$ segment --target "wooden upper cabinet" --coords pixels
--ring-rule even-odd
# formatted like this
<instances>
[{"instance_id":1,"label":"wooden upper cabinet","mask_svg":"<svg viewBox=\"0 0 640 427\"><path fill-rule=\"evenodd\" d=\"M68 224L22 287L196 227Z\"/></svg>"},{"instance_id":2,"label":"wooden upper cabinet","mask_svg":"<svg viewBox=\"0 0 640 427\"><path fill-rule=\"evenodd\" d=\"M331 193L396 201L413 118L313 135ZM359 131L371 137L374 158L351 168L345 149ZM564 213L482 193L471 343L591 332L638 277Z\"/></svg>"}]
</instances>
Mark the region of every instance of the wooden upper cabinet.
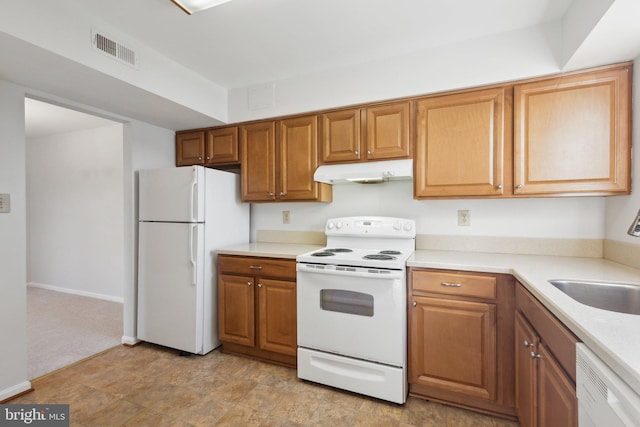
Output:
<instances>
[{"instance_id":1,"label":"wooden upper cabinet","mask_svg":"<svg viewBox=\"0 0 640 427\"><path fill-rule=\"evenodd\" d=\"M322 163L343 162L352 162L361 160L361 109L348 109L322 114L322 134L320 150Z\"/></svg>"},{"instance_id":2,"label":"wooden upper cabinet","mask_svg":"<svg viewBox=\"0 0 640 427\"><path fill-rule=\"evenodd\" d=\"M514 195L544 195L568 193L579 194L628 194L630 190L631 129L630 120L631 98L630 65L625 65L527 83L515 86L514 93Z\"/></svg>"},{"instance_id":3,"label":"wooden upper cabinet","mask_svg":"<svg viewBox=\"0 0 640 427\"><path fill-rule=\"evenodd\" d=\"M374 160L409 157L411 153L410 134L410 102L401 102L369 108L366 109L366 158L370 160Z\"/></svg>"},{"instance_id":4,"label":"wooden upper cabinet","mask_svg":"<svg viewBox=\"0 0 640 427\"><path fill-rule=\"evenodd\" d=\"M404 101L365 108L349 109L326 113L322 115L320 154L320 163L344 163L371 160L381 160L401 158L407 158L411 156L410 125L410 101Z\"/></svg>"},{"instance_id":5,"label":"wooden upper cabinet","mask_svg":"<svg viewBox=\"0 0 640 427\"><path fill-rule=\"evenodd\" d=\"M191 132L184 132L176 133L176 166L180 166L203 165L205 157L204 146L204 141L205 135L204 131L193 131Z\"/></svg>"},{"instance_id":6,"label":"wooden upper cabinet","mask_svg":"<svg viewBox=\"0 0 640 427\"><path fill-rule=\"evenodd\" d=\"M505 193L510 194L511 181L507 172L510 171L510 158L504 158L511 153L509 132L510 108L510 92L504 88L492 89L428 98L417 101L416 142L414 191L415 198L446 196L499 196Z\"/></svg>"},{"instance_id":7,"label":"wooden upper cabinet","mask_svg":"<svg viewBox=\"0 0 640 427\"><path fill-rule=\"evenodd\" d=\"M209 165L222 164L236 164L240 162L238 143L238 126L212 129L206 131L205 146L205 164Z\"/></svg>"},{"instance_id":8,"label":"wooden upper cabinet","mask_svg":"<svg viewBox=\"0 0 640 427\"><path fill-rule=\"evenodd\" d=\"M257 201L276 200L276 173L275 150L275 121L268 121L245 125L240 127L240 141L242 164L241 170L242 190L242 201Z\"/></svg>"},{"instance_id":9,"label":"wooden upper cabinet","mask_svg":"<svg viewBox=\"0 0 640 427\"><path fill-rule=\"evenodd\" d=\"M317 115L311 115L295 118L249 124L240 127L240 143L242 163L241 169L242 179L242 200L250 202L293 201L331 201L331 186L313 181L313 175L317 166Z\"/></svg>"},{"instance_id":10,"label":"wooden upper cabinet","mask_svg":"<svg viewBox=\"0 0 640 427\"><path fill-rule=\"evenodd\" d=\"M326 201L332 190L325 184L321 184L314 181L313 176L317 166L317 116L313 115L282 120L278 122L278 177L277 181L278 187L278 199L283 200L313 200Z\"/></svg>"}]
</instances>

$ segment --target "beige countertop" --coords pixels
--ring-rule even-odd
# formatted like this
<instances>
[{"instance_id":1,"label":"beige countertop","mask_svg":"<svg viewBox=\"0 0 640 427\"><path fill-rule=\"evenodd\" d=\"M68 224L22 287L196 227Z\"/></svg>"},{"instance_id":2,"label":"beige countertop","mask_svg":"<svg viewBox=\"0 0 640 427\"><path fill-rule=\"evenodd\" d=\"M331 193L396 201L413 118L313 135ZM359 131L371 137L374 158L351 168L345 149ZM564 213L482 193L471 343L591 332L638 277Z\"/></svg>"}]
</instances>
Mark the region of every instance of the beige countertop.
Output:
<instances>
[{"instance_id":1,"label":"beige countertop","mask_svg":"<svg viewBox=\"0 0 640 427\"><path fill-rule=\"evenodd\" d=\"M574 279L631 283L640 285L640 270L598 258L588 258L501 254L419 250L406 262L409 267L417 267L497 273L512 274L577 336L640 395L640 315L618 313L590 307L577 302L547 282L551 279Z\"/></svg>"},{"instance_id":2,"label":"beige countertop","mask_svg":"<svg viewBox=\"0 0 640 427\"><path fill-rule=\"evenodd\" d=\"M297 255L316 250L324 246L318 245L279 243L273 243L257 242L227 247L215 251L219 254L230 255L265 257L276 258L295 259Z\"/></svg>"}]
</instances>

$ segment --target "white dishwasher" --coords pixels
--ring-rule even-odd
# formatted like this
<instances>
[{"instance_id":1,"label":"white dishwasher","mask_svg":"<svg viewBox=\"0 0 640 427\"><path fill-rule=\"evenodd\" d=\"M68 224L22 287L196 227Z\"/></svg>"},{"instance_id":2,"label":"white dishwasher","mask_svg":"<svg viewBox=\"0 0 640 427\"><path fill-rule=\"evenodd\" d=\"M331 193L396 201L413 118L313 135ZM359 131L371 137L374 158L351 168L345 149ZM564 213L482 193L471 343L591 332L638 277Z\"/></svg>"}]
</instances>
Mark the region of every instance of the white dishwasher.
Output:
<instances>
[{"instance_id":1,"label":"white dishwasher","mask_svg":"<svg viewBox=\"0 0 640 427\"><path fill-rule=\"evenodd\" d=\"M579 427L640 427L640 396L623 381L583 343L577 343L576 350L577 377L576 382L578 403Z\"/></svg>"}]
</instances>

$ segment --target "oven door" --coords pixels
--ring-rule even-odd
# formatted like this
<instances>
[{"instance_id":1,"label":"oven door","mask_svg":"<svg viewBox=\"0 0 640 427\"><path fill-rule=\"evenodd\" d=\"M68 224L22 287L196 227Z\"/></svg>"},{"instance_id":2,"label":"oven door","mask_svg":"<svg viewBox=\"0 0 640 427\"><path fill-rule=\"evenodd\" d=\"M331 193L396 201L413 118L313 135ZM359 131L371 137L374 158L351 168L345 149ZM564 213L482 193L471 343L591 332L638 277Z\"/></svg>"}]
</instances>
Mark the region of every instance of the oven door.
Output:
<instances>
[{"instance_id":1,"label":"oven door","mask_svg":"<svg viewBox=\"0 0 640 427\"><path fill-rule=\"evenodd\" d=\"M406 357L406 295L404 270L390 270L297 263L297 288L298 346L404 368Z\"/></svg>"}]
</instances>

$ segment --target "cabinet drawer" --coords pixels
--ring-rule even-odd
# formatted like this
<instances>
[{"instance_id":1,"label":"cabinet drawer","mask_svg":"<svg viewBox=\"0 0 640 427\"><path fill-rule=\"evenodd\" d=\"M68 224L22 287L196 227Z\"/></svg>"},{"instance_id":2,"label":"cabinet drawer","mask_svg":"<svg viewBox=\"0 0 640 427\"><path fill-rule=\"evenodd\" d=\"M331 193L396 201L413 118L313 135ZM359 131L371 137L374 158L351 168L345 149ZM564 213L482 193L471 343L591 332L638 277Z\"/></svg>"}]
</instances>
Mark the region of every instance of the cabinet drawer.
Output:
<instances>
[{"instance_id":1,"label":"cabinet drawer","mask_svg":"<svg viewBox=\"0 0 640 427\"><path fill-rule=\"evenodd\" d=\"M536 331L542 341L555 356L562 367L569 375L575 383L576 377L576 344L578 340L565 326L532 295L520 284L516 289L516 307L530 323Z\"/></svg>"},{"instance_id":2,"label":"cabinet drawer","mask_svg":"<svg viewBox=\"0 0 640 427\"><path fill-rule=\"evenodd\" d=\"M254 257L245 257L227 256L221 255L218 259L219 273L230 273L257 276L273 277L280 278L291 279L295 280L296 276L296 263L292 260L275 259Z\"/></svg>"},{"instance_id":3,"label":"cabinet drawer","mask_svg":"<svg viewBox=\"0 0 640 427\"><path fill-rule=\"evenodd\" d=\"M420 291L451 295L496 299L496 277L473 274L452 273L415 270L412 273L412 289L415 291Z\"/></svg>"}]
</instances>

